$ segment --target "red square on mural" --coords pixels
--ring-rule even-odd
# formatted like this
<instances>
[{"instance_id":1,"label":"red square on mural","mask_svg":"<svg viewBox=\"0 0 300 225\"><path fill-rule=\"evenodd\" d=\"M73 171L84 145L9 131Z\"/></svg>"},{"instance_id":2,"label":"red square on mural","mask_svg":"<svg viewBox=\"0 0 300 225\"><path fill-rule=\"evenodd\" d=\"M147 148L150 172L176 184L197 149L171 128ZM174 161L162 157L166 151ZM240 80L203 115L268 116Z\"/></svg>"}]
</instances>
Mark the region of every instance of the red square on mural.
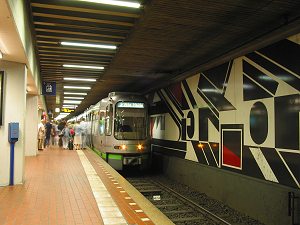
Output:
<instances>
[{"instance_id":1,"label":"red square on mural","mask_svg":"<svg viewBox=\"0 0 300 225\"><path fill-rule=\"evenodd\" d=\"M238 129L222 129L222 165L225 166L234 168L238 169L242 169L242 130Z\"/></svg>"}]
</instances>

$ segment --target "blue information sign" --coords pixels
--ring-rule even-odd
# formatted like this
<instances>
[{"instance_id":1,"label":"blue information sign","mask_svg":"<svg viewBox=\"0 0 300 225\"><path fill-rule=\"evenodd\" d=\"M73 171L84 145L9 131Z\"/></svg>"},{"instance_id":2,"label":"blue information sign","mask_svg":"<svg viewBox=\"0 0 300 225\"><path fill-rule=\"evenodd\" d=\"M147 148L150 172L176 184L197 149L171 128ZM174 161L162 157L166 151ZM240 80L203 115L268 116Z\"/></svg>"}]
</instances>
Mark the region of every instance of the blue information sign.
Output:
<instances>
[{"instance_id":1,"label":"blue information sign","mask_svg":"<svg viewBox=\"0 0 300 225\"><path fill-rule=\"evenodd\" d=\"M42 85L43 83L42 88L42 95L48 95L55 96L56 94L56 82L43 82Z\"/></svg>"}]
</instances>

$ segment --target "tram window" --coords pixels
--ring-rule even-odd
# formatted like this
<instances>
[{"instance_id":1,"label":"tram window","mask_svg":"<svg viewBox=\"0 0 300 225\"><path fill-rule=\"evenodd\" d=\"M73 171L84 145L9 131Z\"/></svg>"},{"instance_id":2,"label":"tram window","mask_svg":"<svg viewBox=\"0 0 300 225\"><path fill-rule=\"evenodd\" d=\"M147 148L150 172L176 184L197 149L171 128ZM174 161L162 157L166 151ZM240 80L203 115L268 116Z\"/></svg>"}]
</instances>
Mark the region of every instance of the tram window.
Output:
<instances>
[{"instance_id":1,"label":"tram window","mask_svg":"<svg viewBox=\"0 0 300 225\"><path fill-rule=\"evenodd\" d=\"M112 131L112 127L113 113L113 108L112 104L111 104L107 106L106 109L105 127L105 135L111 135Z\"/></svg>"},{"instance_id":2,"label":"tram window","mask_svg":"<svg viewBox=\"0 0 300 225\"><path fill-rule=\"evenodd\" d=\"M147 128L146 123L146 110L144 107L144 103L128 102L118 102L116 105L115 117L114 128L114 135L116 139L121 140L132 140L145 139L146 137Z\"/></svg>"},{"instance_id":3,"label":"tram window","mask_svg":"<svg viewBox=\"0 0 300 225\"><path fill-rule=\"evenodd\" d=\"M105 113L104 112L100 112L99 127L99 133L102 137L104 135L104 131L105 131L104 127L105 123Z\"/></svg>"}]
</instances>

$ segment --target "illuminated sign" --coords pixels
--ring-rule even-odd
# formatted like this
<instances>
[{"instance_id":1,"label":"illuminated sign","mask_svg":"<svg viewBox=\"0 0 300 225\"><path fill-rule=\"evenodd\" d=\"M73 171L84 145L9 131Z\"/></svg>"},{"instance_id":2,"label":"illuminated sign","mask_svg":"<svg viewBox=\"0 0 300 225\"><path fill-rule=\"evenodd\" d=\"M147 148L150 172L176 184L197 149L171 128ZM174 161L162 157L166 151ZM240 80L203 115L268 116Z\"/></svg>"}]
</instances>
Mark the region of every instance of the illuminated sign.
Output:
<instances>
[{"instance_id":1,"label":"illuminated sign","mask_svg":"<svg viewBox=\"0 0 300 225\"><path fill-rule=\"evenodd\" d=\"M74 109L62 108L61 112L70 113L76 111Z\"/></svg>"},{"instance_id":2,"label":"illuminated sign","mask_svg":"<svg viewBox=\"0 0 300 225\"><path fill-rule=\"evenodd\" d=\"M43 82L42 85L42 95L46 95L55 96L56 94L56 82Z\"/></svg>"},{"instance_id":3,"label":"illuminated sign","mask_svg":"<svg viewBox=\"0 0 300 225\"><path fill-rule=\"evenodd\" d=\"M118 108L144 108L144 103L128 102L119 102L117 105Z\"/></svg>"}]
</instances>

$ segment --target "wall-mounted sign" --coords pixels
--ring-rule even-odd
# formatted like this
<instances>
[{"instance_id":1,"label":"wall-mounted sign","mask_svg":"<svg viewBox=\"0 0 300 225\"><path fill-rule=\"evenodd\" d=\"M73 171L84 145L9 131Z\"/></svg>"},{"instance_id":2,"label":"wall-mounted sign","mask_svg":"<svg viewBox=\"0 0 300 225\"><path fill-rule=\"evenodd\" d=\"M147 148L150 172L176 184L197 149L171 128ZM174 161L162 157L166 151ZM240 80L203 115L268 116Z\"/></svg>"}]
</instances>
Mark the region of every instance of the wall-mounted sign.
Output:
<instances>
[{"instance_id":1,"label":"wall-mounted sign","mask_svg":"<svg viewBox=\"0 0 300 225\"><path fill-rule=\"evenodd\" d=\"M42 95L46 95L55 96L56 94L56 82L43 82L42 85Z\"/></svg>"},{"instance_id":2,"label":"wall-mounted sign","mask_svg":"<svg viewBox=\"0 0 300 225\"><path fill-rule=\"evenodd\" d=\"M61 112L70 113L76 111L73 109L63 108L62 107Z\"/></svg>"},{"instance_id":3,"label":"wall-mounted sign","mask_svg":"<svg viewBox=\"0 0 300 225\"><path fill-rule=\"evenodd\" d=\"M120 108L144 108L144 103L130 102L119 102L118 104L117 102L117 107Z\"/></svg>"}]
</instances>

